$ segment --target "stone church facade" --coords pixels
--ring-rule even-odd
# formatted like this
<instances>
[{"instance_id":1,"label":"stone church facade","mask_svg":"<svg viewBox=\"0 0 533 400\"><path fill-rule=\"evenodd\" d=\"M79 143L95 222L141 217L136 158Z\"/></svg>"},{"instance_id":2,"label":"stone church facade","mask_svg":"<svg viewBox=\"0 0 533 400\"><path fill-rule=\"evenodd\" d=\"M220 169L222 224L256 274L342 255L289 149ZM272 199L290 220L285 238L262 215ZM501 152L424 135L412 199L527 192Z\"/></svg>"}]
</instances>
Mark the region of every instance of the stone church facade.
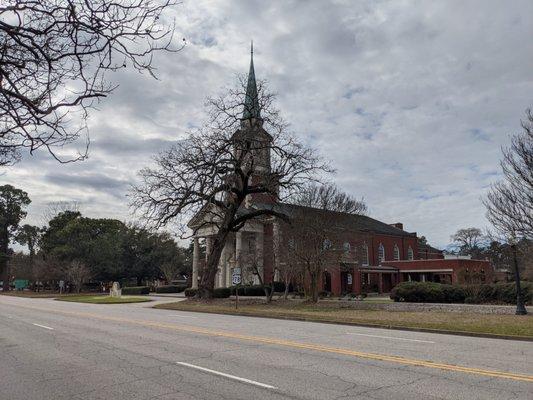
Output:
<instances>
[{"instance_id":1,"label":"stone church facade","mask_svg":"<svg viewBox=\"0 0 533 400\"><path fill-rule=\"evenodd\" d=\"M429 246L419 246L416 232L407 232L401 223L388 224L366 216L331 212L307 207L304 212L309 215L335 221L335 243L339 256L332 258L319 278L319 289L336 295L368 292L387 293L398 283L404 281L431 281L453 283L459 282L459 270L463 269L486 274L487 280L491 279L492 268L488 261L472 260L444 260L442 252ZM262 281L266 284L279 279L279 267L286 261L275 244L288 239L283 234L283 222L272 216L247 222L239 231L229 235L221 255L214 287L232 287L232 274L237 267L241 272L243 284L258 284ZM272 140L271 136L262 127L256 84L252 53L248 78L246 100L241 127L234 135L235 139L244 138L249 140L264 141ZM192 287L196 288L212 246L216 228L200 220L202 216L197 215L188 224L193 231L193 262ZM277 201L264 195L247 198L245 208L261 207L266 204L289 216L293 213L302 211L302 207ZM260 174L268 174L270 170L270 153L266 151L261 156L261 162L258 170Z\"/></svg>"}]
</instances>

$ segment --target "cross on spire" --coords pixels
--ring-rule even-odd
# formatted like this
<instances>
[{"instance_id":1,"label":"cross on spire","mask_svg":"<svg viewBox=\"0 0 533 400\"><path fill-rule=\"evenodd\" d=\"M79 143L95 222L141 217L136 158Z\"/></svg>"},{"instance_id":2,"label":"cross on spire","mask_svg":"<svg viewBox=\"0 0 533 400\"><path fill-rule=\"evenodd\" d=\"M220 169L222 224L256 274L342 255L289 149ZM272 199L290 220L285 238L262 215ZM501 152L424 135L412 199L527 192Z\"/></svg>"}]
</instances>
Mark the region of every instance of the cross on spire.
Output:
<instances>
[{"instance_id":1,"label":"cross on spire","mask_svg":"<svg viewBox=\"0 0 533 400\"><path fill-rule=\"evenodd\" d=\"M258 94L253 61L253 41L251 41L251 54L250 67L248 77L245 100L244 104L243 119L261 119L260 112L260 108L258 98Z\"/></svg>"}]
</instances>

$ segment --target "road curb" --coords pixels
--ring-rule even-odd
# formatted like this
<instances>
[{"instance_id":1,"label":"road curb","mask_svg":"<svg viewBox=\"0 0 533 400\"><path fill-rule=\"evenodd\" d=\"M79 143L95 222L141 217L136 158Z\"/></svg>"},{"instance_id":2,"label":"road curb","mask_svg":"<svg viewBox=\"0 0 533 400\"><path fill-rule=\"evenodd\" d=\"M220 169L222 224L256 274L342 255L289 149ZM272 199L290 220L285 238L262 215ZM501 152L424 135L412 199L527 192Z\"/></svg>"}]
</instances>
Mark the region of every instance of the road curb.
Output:
<instances>
[{"instance_id":1,"label":"road curb","mask_svg":"<svg viewBox=\"0 0 533 400\"><path fill-rule=\"evenodd\" d=\"M288 320L306 322L321 323L346 326L355 326L384 329L428 333L444 334L448 335L459 336L476 337L493 339L512 340L518 341L533 342L533 337L507 335L503 335L484 333L443 330L428 328L405 327L382 324L359 323L351 322L343 322L328 320L321 320L309 319L304 317L290 316L270 316L250 314L230 311L224 312L220 312L201 310L190 310L166 308L157 305L150 308L162 310L188 312L193 312L210 314L229 315L251 317L282 320Z\"/></svg>"}]
</instances>

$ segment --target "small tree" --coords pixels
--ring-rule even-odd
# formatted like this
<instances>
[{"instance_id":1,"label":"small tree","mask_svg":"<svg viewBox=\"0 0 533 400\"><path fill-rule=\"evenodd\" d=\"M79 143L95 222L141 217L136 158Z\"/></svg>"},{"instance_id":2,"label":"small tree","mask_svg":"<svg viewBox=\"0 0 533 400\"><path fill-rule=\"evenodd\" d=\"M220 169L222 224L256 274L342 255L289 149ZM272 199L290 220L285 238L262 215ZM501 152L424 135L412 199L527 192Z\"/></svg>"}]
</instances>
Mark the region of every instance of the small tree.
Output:
<instances>
[{"instance_id":1,"label":"small tree","mask_svg":"<svg viewBox=\"0 0 533 400\"><path fill-rule=\"evenodd\" d=\"M90 269L87 265L80 261L75 260L68 263L63 269L68 279L75 287L77 293L80 293L83 284L90 279L92 274Z\"/></svg>"},{"instance_id":2,"label":"small tree","mask_svg":"<svg viewBox=\"0 0 533 400\"><path fill-rule=\"evenodd\" d=\"M256 277L259 283L263 288L265 294L266 302L271 303L274 292L274 287L273 283L271 285L265 285L265 271L263 263L265 259L270 259L274 256L271 251L267 250L267 252L263 251L262 255L255 251L251 251L247 252L242 255L243 259L241 264L247 266L247 272L252 276ZM270 249L273 247L267 244L264 248L266 249ZM272 278L271 281L273 282Z\"/></svg>"},{"instance_id":3,"label":"small tree","mask_svg":"<svg viewBox=\"0 0 533 400\"><path fill-rule=\"evenodd\" d=\"M9 245L18 228L20 222L27 214L25 209L31 202L27 193L10 185L0 186L0 277L3 281L3 291L9 290L9 275L8 271Z\"/></svg>"},{"instance_id":4,"label":"small tree","mask_svg":"<svg viewBox=\"0 0 533 400\"><path fill-rule=\"evenodd\" d=\"M295 265L304 270L309 278L310 295L312 302L317 302L319 295L319 280L328 265L339 265L344 253L341 242L343 231L339 229L347 214L359 215L365 212L367 208L364 202L356 200L351 196L342 192L333 186L318 187L314 185L307 185L293 201L297 204L291 216L291 223L283 226L283 240L286 244L284 253L288 255L285 262L291 265ZM313 204L321 207L308 208L306 204ZM319 201L308 201L318 197ZM305 206L298 205L301 200ZM350 227L356 229L355 224Z\"/></svg>"},{"instance_id":5,"label":"small tree","mask_svg":"<svg viewBox=\"0 0 533 400\"><path fill-rule=\"evenodd\" d=\"M520 239L533 240L533 115L530 110L526 110L526 121L522 121L523 132L512 136L510 147L502 149L503 155L501 162L504 178L503 180L493 185L483 202L487 209L487 218L493 225L498 233L506 238L512 249L513 255L513 268L515 276L517 295L517 307L516 314L522 315L527 313L521 294L519 259L517 246Z\"/></svg>"}]
</instances>

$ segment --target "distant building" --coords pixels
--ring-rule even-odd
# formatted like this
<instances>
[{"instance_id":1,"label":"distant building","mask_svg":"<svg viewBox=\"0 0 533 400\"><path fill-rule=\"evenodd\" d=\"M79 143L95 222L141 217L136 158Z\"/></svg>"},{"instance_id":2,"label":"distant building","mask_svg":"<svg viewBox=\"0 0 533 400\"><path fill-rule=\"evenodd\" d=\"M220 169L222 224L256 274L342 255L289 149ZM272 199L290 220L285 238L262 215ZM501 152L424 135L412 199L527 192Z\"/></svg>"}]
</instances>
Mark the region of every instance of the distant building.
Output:
<instances>
[{"instance_id":1,"label":"distant building","mask_svg":"<svg viewBox=\"0 0 533 400\"><path fill-rule=\"evenodd\" d=\"M447 259L441 251L427 244L419 243L416 232L405 231L402 223L388 224L366 216L332 212L314 208L305 208L305 213L317 219L335 220L334 232L335 242L330 244L343 253L329 262L319 282L321 290L336 294L372 292L387 293L401 281L426 281L451 283L492 280L492 269L488 261L457 259ZM274 216L260 220L247 222L243 228L229 237L223 250L216 279L216 287L228 287L232 285L232 272L237 268L242 271L244 284L258 282L257 277L245 270L251 254L266 284L276 279L276 265L286 262L272 244L282 236L282 225ZM272 137L264 130L257 98L257 89L252 58L248 79L245 108L240 128L233 135L234 140L264 142L272 141ZM216 230L201 212L191 219L189 226L194 232L194 242L192 286L197 287L205 259L212 246L212 238ZM274 208L288 216L298 211L302 211L303 207L280 202L276 199L262 195L252 196L246 201L245 209L250 210L266 207ZM258 174L251 179L264 179L265 174L270 174L270 155L268 151L257 155ZM205 240L205 252L201 251L200 240Z\"/></svg>"}]
</instances>

